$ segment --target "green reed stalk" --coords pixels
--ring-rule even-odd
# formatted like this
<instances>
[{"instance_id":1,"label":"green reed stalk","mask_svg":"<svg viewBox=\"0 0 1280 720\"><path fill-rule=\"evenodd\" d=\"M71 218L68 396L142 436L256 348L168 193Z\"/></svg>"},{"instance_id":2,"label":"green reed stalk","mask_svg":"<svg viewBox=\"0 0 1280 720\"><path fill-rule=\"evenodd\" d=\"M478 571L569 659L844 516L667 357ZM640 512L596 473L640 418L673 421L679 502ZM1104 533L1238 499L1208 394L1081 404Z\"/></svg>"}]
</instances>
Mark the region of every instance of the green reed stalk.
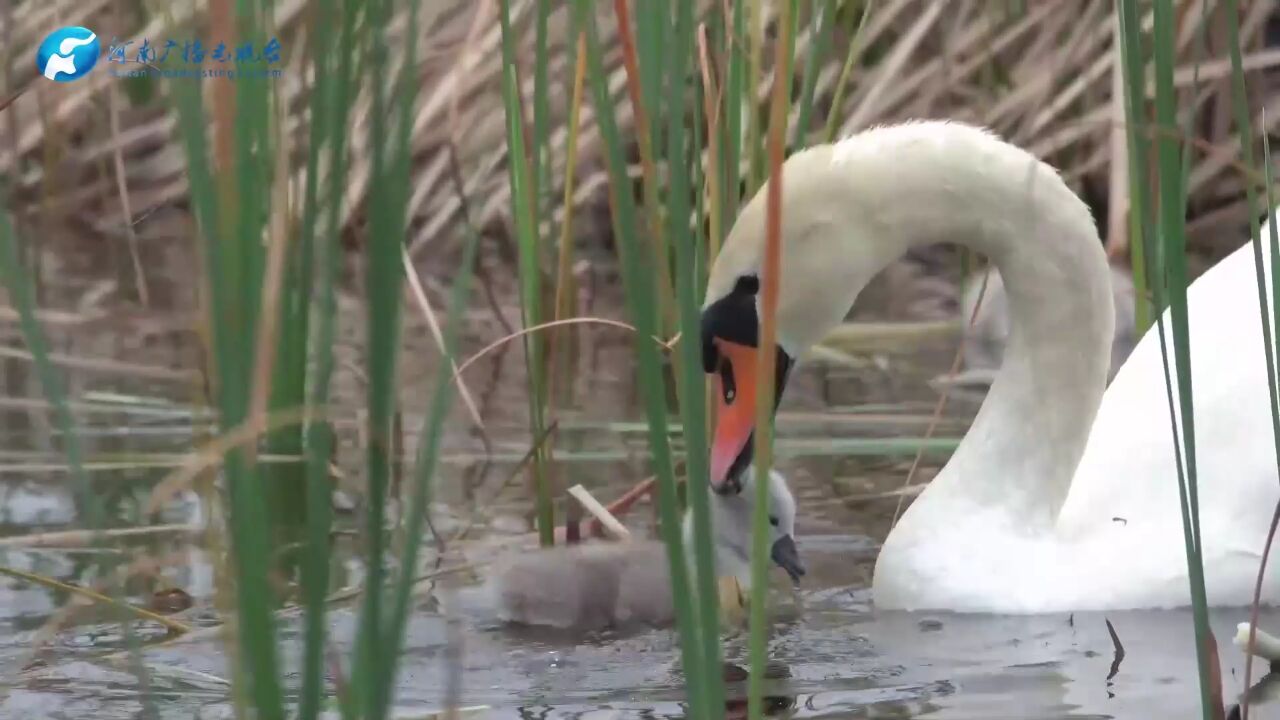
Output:
<instances>
[{"instance_id":1,"label":"green reed stalk","mask_svg":"<svg viewBox=\"0 0 1280 720\"><path fill-rule=\"evenodd\" d=\"M519 86L515 62L515 37L511 22L510 0L503 0L500 13L502 37L503 71L502 89L507 131L509 177L512 190L511 197L519 254L519 271L522 317L526 328L542 323L541 294L541 270L535 190L523 128ZM537 333L528 333L523 337L530 394L530 417L534 437L541 437L544 426L544 406L542 359L542 337ZM544 451L540 446L535 452L533 467L535 482L539 537L541 545L548 546L554 543L554 513ZM540 56L535 61L545 64L548 58Z\"/></svg>"},{"instance_id":2,"label":"green reed stalk","mask_svg":"<svg viewBox=\"0 0 1280 720\"><path fill-rule=\"evenodd\" d=\"M732 17L725 19L724 51L728 60L724 84L724 98L719 122L724 132L721 156L724 168L720 185L723 207L721 231L727 234L733 218L737 216L742 194L741 158L744 139L742 125L744 108L748 106L750 94L746 87L749 82L754 82L754 77L749 81L744 78L747 62L745 0L735 0L732 4Z\"/></svg>"},{"instance_id":3,"label":"green reed stalk","mask_svg":"<svg viewBox=\"0 0 1280 720\"><path fill-rule=\"evenodd\" d=\"M253 171L264 187L243 210L241 221L246 232L256 229L267 238L264 250L245 254L253 263L245 277L255 280L258 292L253 329L257 340L251 366L252 378L249 408L251 418L304 405L306 398L307 339L309 332L309 301L313 274L301 256L310 250L294 239L288 196L289 169L282 100L266 83L238 82L237 106L262 115L260 123L248 123L251 134L237 140L237 147L257 148L251 168L240 168L242 173ZM306 504L297 500L306 494L305 463L280 463L263 467L260 472L266 486L265 501L277 548L294 547L301 539L306 523ZM304 426L296 424L266 432L262 451L275 455L301 456L304 446ZM265 5L250 10L241 9L241 14L256 14L255 26L244 36L260 47L269 37ZM299 563L291 550L276 558L276 569L287 577L293 576ZM268 155L260 148L270 148L274 155ZM259 214L253 219L246 217L251 212ZM237 121L237 129L247 125ZM270 144L260 142L270 136Z\"/></svg>"},{"instance_id":4,"label":"green reed stalk","mask_svg":"<svg viewBox=\"0 0 1280 720\"><path fill-rule=\"evenodd\" d=\"M1275 361L1278 350L1273 346L1272 329L1280 330L1280 285L1272 283L1272 309L1279 314L1273 318L1268 318L1266 280L1263 270L1262 242L1256 191L1253 183L1246 178L1244 184L1247 211L1257 279L1260 316L1264 341L1264 350L1268 379L1273 435L1275 442L1278 468L1280 468L1280 399L1278 399ZM1256 168L1253 147L1254 137L1248 105L1239 32L1239 10L1237 0L1227 0L1225 7L1228 44L1232 69L1232 101L1234 118L1241 148L1241 162L1248 168ZM1279 264L1276 248L1272 247L1272 268ZM1274 206L1268 197L1267 211L1269 215L1274 214ZM1271 232L1273 239L1277 230L1271 222ZM1270 165L1264 163L1265 168L1270 169Z\"/></svg>"},{"instance_id":5,"label":"green reed stalk","mask_svg":"<svg viewBox=\"0 0 1280 720\"><path fill-rule=\"evenodd\" d=\"M1206 720L1213 716L1213 700L1210 640L1201 551L1195 445L1195 429L1187 318L1184 190L1180 138L1176 112L1176 91L1172 80L1175 63L1174 10L1170 0L1156 0L1154 7L1153 53L1155 86L1155 147L1159 181L1158 221L1145 235L1159 237L1157 261L1148 265L1159 270L1152 285L1157 312L1162 312L1167 300L1170 318L1177 389L1176 401L1181 413L1182 426L1180 434L1173 411L1174 397L1164 321L1156 324L1160 339L1175 445L1178 452L1178 478L1200 680L1202 713ZM1130 20L1137 17L1135 6L1126 14Z\"/></svg>"},{"instance_id":6,"label":"green reed stalk","mask_svg":"<svg viewBox=\"0 0 1280 720\"><path fill-rule=\"evenodd\" d=\"M774 77L768 138L769 175L766 187L766 231L761 283L757 419L755 430L755 468L756 478L751 561L750 637L750 667L748 697L749 716L754 720L763 717L763 687L767 645L766 606L769 557L768 534L769 472L772 464L776 353L776 315L781 277L782 187L789 98L793 32L789 2L778 4L777 35L780 40L775 46Z\"/></svg>"},{"instance_id":7,"label":"green reed stalk","mask_svg":"<svg viewBox=\"0 0 1280 720\"><path fill-rule=\"evenodd\" d=\"M390 77L387 34L393 15L390 1L384 0L378 5L370 4L370 24L384 39L372 44L373 117L370 126L371 186L380 189L370 196L370 234L366 247L366 276L370 330L369 341L369 453L370 501L385 505L387 484L397 451L393 425L396 410L396 361L399 344L403 270L401 249L408 225L407 213L411 176L410 130L413 120L412 112L418 84L416 55L418 0L409 0L409 28L400 71L393 86L396 92L389 102L383 96L385 79ZM385 556L384 507L370 511L366 589L357 648L363 653L353 686L357 697L362 699L365 718L385 718L389 711L399 657L401 636L389 637L390 628L403 628L408 609L399 592L393 595L389 614L382 604ZM419 474L409 503L405 550L400 562L400 585L406 585L416 569L414 563L422 534L420 505L424 482ZM444 357L441 367L452 368L449 357Z\"/></svg>"},{"instance_id":8,"label":"green reed stalk","mask_svg":"<svg viewBox=\"0 0 1280 720\"><path fill-rule=\"evenodd\" d=\"M380 189L370 194L370 228L365 244L365 276L368 335L366 400L367 406L366 433L367 510L365 519L366 577L356 648L357 658L352 685L357 707L368 717L379 717L380 699L375 689L385 673L388 660L380 644L384 619L385 562L388 551L385 523L391 473L396 454L393 419L396 409L396 363L400 338L400 319L403 273L399 252L404 234L404 206L399 202L403 190L394 185L400 176L388 139L393 137L391 121L397 107L387 97L391 65L390 49L387 37L393 15L390 0L371 0L367 7L367 22L376 39L370 43L369 83L372 91L369 131L371 187Z\"/></svg>"},{"instance_id":9,"label":"green reed stalk","mask_svg":"<svg viewBox=\"0 0 1280 720\"><path fill-rule=\"evenodd\" d=\"M740 111L746 113L746 126L745 151L747 158L747 184L745 190L745 197L753 196L764 181L763 152L761 146L762 126L756 92L757 84L763 76L762 60L764 40L764 30L762 0L741 0L747 4L747 33L745 37L748 44L747 75L742 91Z\"/></svg>"},{"instance_id":10,"label":"green reed stalk","mask_svg":"<svg viewBox=\"0 0 1280 720\"><path fill-rule=\"evenodd\" d=\"M1118 9L1120 29L1119 45L1123 64L1126 115L1128 119L1126 125L1131 205L1129 215L1129 252L1135 288L1135 331L1140 334L1145 332L1156 317L1156 311L1152 307L1152 296L1149 279L1149 268L1155 265L1147 260L1148 242L1155 242L1156 236L1147 239L1143 230L1155 227L1148 182L1150 164L1147 134L1143 130L1147 125L1146 63L1142 53L1141 19L1135 3L1121 3Z\"/></svg>"},{"instance_id":11,"label":"green reed stalk","mask_svg":"<svg viewBox=\"0 0 1280 720\"><path fill-rule=\"evenodd\" d=\"M1276 506L1259 564L1249 621L1250 629L1245 650L1246 656L1243 684L1245 688L1252 688L1252 670L1264 576L1269 562L1269 556L1280 521L1280 505ZM1262 134L1264 181L1264 187L1268 208L1275 208L1274 178L1272 170L1272 156L1267 135ZM1275 398L1275 382L1270 359L1273 355L1268 327L1265 297L1260 297L1260 315L1262 319L1264 334L1264 353L1268 359L1268 381L1271 397ZM1280 254L1280 231L1273 222L1268 222L1272 268L1276 267L1276 259ZM1249 693L1245 692L1240 701L1240 717L1244 720L1249 718ZM1253 242L1255 253L1255 266L1259 276L1263 275L1261 266L1257 261L1257 239ZM1272 409L1274 423L1275 408L1273 403ZM1269 217L1274 221L1274 210ZM1275 440L1280 446L1280 436Z\"/></svg>"},{"instance_id":12,"label":"green reed stalk","mask_svg":"<svg viewBox=\"0 0 1280 720\"><path fill-rule=\"evenodd\" d=\"M834 89L832 103L825 130L825 142L830 143L834 141L839 130L842 117L842 109L843 101L848 82L857 59L861 52L863 32L872 10L873 0L864 0L858 22L850 42L840 74Z\"/></svg>"},{"instance_id":13,"label":"green reed stalk","mask_svg":"<svg viewBox=\"0 0 1280 720\"><path fill-rule=\"evenodd\" d=\"M380 189L369 200L370 233L365 247L369 340L368 365L367 580L355 650L354 676L340 706L345 716L384 717L389 709L398 652L387 653L388 629L403 623L406 614L398 586L390 613L384 606L385 514L394 449L392 439L402 271L399 251L406 227L411 154L409 144L416 71L415 32L409 32L392 99L387 97L391 50L386 40L394 11L390 0L361 3L320 0L322 13L313 27L311 121L301 220L279 283L279 306L275 334L256 337L262 302L268 268L262 241L269 219L281 220L283 195L272 193L289 170L284 153L275 153L274 96L271 83L240 80L234 88L215 87L213 158L205 136L205 110L200 83L183 80L172 84L187 158L192 200L205 256L214 392L223 433L252 420L253 394L268 392L267 411L276 412L308 402L314 407L326 406L333 367L335 283L340 257L338 238L347 167L347 130L357 78L369 70L373 108L370 117L371 185ZM312 417L297 431L267 433L267 449L305 451L307 461L286 490L270 468L256 464L254 451L229 451L225 462L239 621L238 683L244 683L256 718L284 717L272 608L275 603L267 578L275 542L267 521L289 513L306 518L302 578L305 618L299 718L317 718L324 698L325 596L328 586L330 491L328 467L335 441L327 420ZM242 1L234 18L220 6L214 29L234 27L239 40L263 44L266 7ZM254 368L263 368L259 344L270 343L276 351L268 388L254 386ZM410 508L410 528L420 531L421 515ZM417 3L409 4L410 27L417 27ZM294 227L272 225L273 240ZM339 12L340 26L329 28L331 12ZM423 498L421 482L416 484L414 499ZM285 501L296 510L276 510Z\"/></svg>"},{"instance_id":14,"label":"green reed stalk","mask_svg":"<svg viewBox=\"0 0 1280 720\"><path fill-rule=\"evenodd\" d=\"M798 114L792 142L794 150L804 149L808 143L813 102L818 77L823 69L830 50L835 26L836 6L835 0L812 0L811 37L811 48L806 58L798 107ZM840 113L833 107L832 117L837 117Z\"/></svg>"},{"instance_id":15,"label":"green reed stalk","mask_svg":"<svg viewBox=\"0 0 1280 720\"><path fill-rule=\"evenodd\" d=\"M450 154L451 173L462 204L465 236L462 256L451 293L449 309L443 339L444 358L437 370L433 392L427 415L420 432L405 534L411 540L406 546L395 591L395 603L382 644L392 663L385 676L380 678L382 702L380 717L385 717L394 686L396 660L402 650L408 616L411 611L411 598L421 544L415 540L423 536L430 502L432 483L440 452L440 442L457 385L453 375L453 365L449 360L453 358L469 295L479 240L464 193L464 187L456 156L451 147ZM408 141L407 127L411 119L407 114L404 140ZM415 84L411 76L405 76L406 85Z\"/></svg>"},{"instance_id":16,"label":"green reed stalk","mask_svg":"<svg viewBox=\"0 0 1280 720\"><path fill-rule=\"evenodd\" d=\"M687 109L689 89L683 79L690 75L690 63L695 53L693 3L676 2L672 36L677 51L671 54L668 94L666 104L668 188L667 236L676 248L676 289L682 335L676 350L681 361L676 365L686 463L686 498L693 518L697 628L700 632L703 687L700 695L707 718L723 714L724 696L721 657L718 584L711 538L711 520L709 507L706 385L701 361L700 302L707 266L699 261L698 248L702 246L697 233L690 233L690 198L696 186L695 180L701 148L698 142L697 96ZM685 118L687 110L693 110L694 147L687 146ZM699 213L697 227L702 227Z\"/></svg>"},{"instance_id":17,"label":"green reed stalk","mask_svg":"<svg viewBox=\"0 0 1280 720\"><path fill-rule=\"evenodd\" d=\"M701 82L695 81L690 89L693 95L691 107L692 151L686 159L690 174L690 183L694 191L693 225L694 231L693 244L696 288L695 297L703 297L710 266L708 260L711 244L708 237L708 228L713 208L708 205L708 193L702 190L711 186L710 178L717 173L709 146L709 142L704 135L707 121L703 113L706 106L705 88ZM709 163L704 171L701 159L705 151ZM708 388L704 382L704 394Z\"/></svg>"},{"instance_id":18,"label":"green reed stalk","mask_svg":"<svg viewBox=\"0 0 1280 720\"><path fill-rule=\"evenodd\" d=\"M675 290L670 275L670 253L662 219L661 182L655 160L655 131L650 119L650 113L654 113L654 122L661 118L661 95L658 91L662 87L666 65L661 38L661 26L655 18L670 17L667 3L657 0L646 4L645 12L637 13L637 37L632 37L626 0L614 0L614 6L629 95L633 105L636 142L640 158L644 204L649 230L651 250L659 277L660 335L672 334L676 320L674 304L671 299ZM637 42L643 43L638 49Z\"/></svg>"},{"instance_id":19,"label":"green reed stalk","mask_svg":"<svg viewBox=\"0 0 1280 720\"><path fill-rule=\"evenodd\" d=\"M548 34L549 17L551 10L551 0L537 0L537 14L535 20L535 53L533 107L533 136L530 156L534 165L534 169L531 180L533 184L531 195L536 199L542 199L542 191L547 189L549 178L550 159L548 137L549 133Z\"/></svg>"},{"instance_id":20,"label":"green reed stalk","mask_svg":"<svg viewBox=\"0 0 1280 720\"><path fill-rule=\"evenodd\" d=\"M1272 221L1268 223L1271 267L1272 317L1268 314L1267 280L1263 262L1261 229L1259 225L1259 211L1253 182L1246 178L1244 184L1257 283L1259 314L1262 331L1277 468L1280 469L1280 407L1277 389L1276 357L1280 350L1274 343L1280 339L1280 334L1273 338L1273 329L1280 333L1280 286L1275 281L1275 268L1280 265L1280 239L1275 222L1275 203L1269 146L1264 132L1263 137L1264 156L1263 161L1267 215ZM1239 9L1237 0L1227 0L1225 7L1228 44L1232 69L1232 96L1233 112L1241 149L1241 159L1246 168L1254 168L1254 137L1248 105L1239 32ZM1250 648L1246 653L1244 685L1250 688L1253 656ZM1251 614L1250 644L1254 643L1258 609L1256 601ZM1247 692L1240 701L1241 717L1249 718L1249 698ZM1264 564L1259 567L1257 583L1260 590L1266 568Z\"/></svg>"},{"instance_id":21,"label":"green reed stalk","mask_svg":"<svg viewBox=\"0 0 1280 720\"><path fill-rule=\"evenodd\" d=\"M213 376L211 380L222 432L230 431L248 420L263 255L262 240L271 180L266 165L274 158L272 138L267 128L271 89L268 81L240 81L232 94L220 88L219 103L213 107L216 162L211 163L205 133L206 115L200 82L185 79L171 83L187 158L190 193L204 251ZM274 547L261 476L243 449L228 452L223 466L230 506L229 520L238 616L238 683L245 683L257 717L267 720L284 718L273 614L275 600L267 578ZM236 16L239 39L262 43L258 14L245 5Z\"/></svg>"},{"instance_id":22,"label":"green reed stalk","mask_svg":"<svg viewBox=\"0 0 1280 720\"><path fill-rule=\"evenodd\" d=\"M84 470L83 455L78 431L67 401L67 393L56 369L50 359L49 347L36 315L34 282L19 253L19 239L6 207L0 202L0 285L6 289L13 304L18 311L21 335L33 358L33 363L43 394L52 407L55 425L62 439L62 449L66 457L76 498L77 506L84 509L84 522L89 530L100 530L104 522L101 498L94 491ZM0 198L8 198L8 190L0 184Z\"/></svg>"},{"instance_id":23,"label":"green reed stalk","mask_svg":"<svg viewBox=\"0 0 1280 720\"><path fill-rule=\"evenodd\" d=\"M336 0L322 0L314 25L316 43L312 58L317 70L311 108L313 123L311 130L300 242L303 252L300 261L305 272L314 274L315 282L306 295L313 296L310 309L313 314L314 342L311 351L315 374L308 379L310 406L316 408L327 406L333 366L336 306L334 289L340 258L339 218L346 176L347 112L351 105L355 61L362 48L355 31L361 3L342 1L336 54L330 50L333 34L330 27ZM331 425L325 419L311 418L305 424L307 537L305 562L302 573L303 599L306 613L299 720L312 720L319 716L324 695L324 657L330 549L329 535L332 519L329 462L335 442ZM319 200L321 158L328 169L323 203ZM317 237L322 205L325 213L323 230Z\"/></svg>"},{"instance_id":24,"label":"green reed stalk","mask_svg":"<svg viewBox=\"0 0 1280 720\"><path fill-rule=\"evenodd\" d=\"M662 114L662 91L667 68L667 58L664 53L663 34L670 31L670 3L662 0L656 0L637 5L634 17L636 58L639 71L640 103L644 110L644 115L650 119L645 140L655 157L659 146L660 121ZM625 13L625 5L615 3L615 12L622 8ZM653 178L655 186L658 179Z\"/></svg>"},{"instance_id":25,"label":"green reed stalk","mask_svg":"<svg viewBox=\"0 0 1280 720\"><path fill-rule=\"evenodd\" d=\"M676 497L676 485L668 434L661 358L657 345L650 340L658 325L655 311L653 254L643 252L637 233L637 212L633 198L620 134L602 60L602 50L590 0L578 0L574 5L575 30L585 33L587 71L601 135L605 147L610 183L610 200L627 304L635 328L640 392L644 402L655 473L658 479L658 497L661 528L668 556L677 625L681 640L682 662L686 675L692 717L705 718L708 681L698 628L698 614L694 607Z\"/></svg>"},{"instance_id":26,"label":"green reed stalk","mask_svg":"<svg viewBox=\"0 0 1280 720\"><path fill-rule=\"evenodd\" d=\"M549 184L550 175L549 130L550 120L548 66L549 62L548 40L551 0L538 0L535 27L532 136L526 156L531 164L529 197L533 199L535 238L533 257L533 292L537 293L537 324L549 319L544 307L543 268L544 256L540 230L545 212L549 226L552 194L543 195ZM527 369L531 376L531 396L536 404L531 417L536 438L545 428L550 399L549 392L553 370L549 362L551 343L539 336L537 345L531 346L536 354ZM553 442L547 442L536 448L534 459L535 484L538 489L539 524L554 525L549 465ZM548 315L555 317L555 306Z\"/></svg>"}]
</instances>

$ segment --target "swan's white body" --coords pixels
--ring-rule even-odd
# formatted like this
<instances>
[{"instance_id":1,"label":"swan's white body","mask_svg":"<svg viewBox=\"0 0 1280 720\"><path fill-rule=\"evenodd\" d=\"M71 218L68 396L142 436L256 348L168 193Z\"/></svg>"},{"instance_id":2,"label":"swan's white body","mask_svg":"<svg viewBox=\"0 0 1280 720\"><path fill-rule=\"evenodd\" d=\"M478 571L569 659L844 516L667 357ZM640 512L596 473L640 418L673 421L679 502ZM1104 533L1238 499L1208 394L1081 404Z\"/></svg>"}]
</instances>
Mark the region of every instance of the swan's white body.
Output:
<instances>
[{"instance_id":1,"label":"swan's white body","mask_svg":"<svg viewBox=\"0 0 1280 720\"><path fill-rule=\"evenodd\" d=\"M966 244L987 255L1003 276L1010 299L1012 329L1002 366L970 430L945 467L906 512L884 543L872 580L875 604L883 608L1019 613L1181 606L1190 602L1178 492L1158 336L1153 330L1142 338L1105 393L1115 318L1107 262L1090 212L1050 166L981 130L954 123L926 122L878 128L792 156L783 173L783 264L778 315L778 343L794 357L835 326L873 275L912 245L944 241ZM1269 521L1279 495L1252 251L1246 246L1198 279L1189 290L1201 522L1208 599L1215 605L1246 605L1250 601ZM765 214L763 190L744 210L712 272L707 298L726 293L738 276L759 272ZM1270 567L1263 600L1280 600L1280 576Z\"/></svg>"},{"instance_id":2,"label":"swan's white body","mask_svg":"<svg viewBox=\"0 0 1280 720\"><path fill-rule=\"evenodd\" d=\"M1037 527L998 506L973 507L961 500L934 501L927 492L916 502L924 504L893 531L877 568L874 589L877 606L996 612L1040 612L1179 607L1190 603L1174 450L1158 332L1146 332L1105 393L1060 513L1053 527ZM1265 538L1276 501L1280 499L1252 247L1247 243L1202 275L1188 290L1200 512L1208 602L1221 606L1251 604ZM1280 580L1271 561L1263 589L1263 601L1280 601ZM992 458L991 472L1010 472L1018 458ZM947 527L931 527L941 511L952 516ZM1047 433L1038 443L1054 442Z\"/></svg>"}]
</instances>

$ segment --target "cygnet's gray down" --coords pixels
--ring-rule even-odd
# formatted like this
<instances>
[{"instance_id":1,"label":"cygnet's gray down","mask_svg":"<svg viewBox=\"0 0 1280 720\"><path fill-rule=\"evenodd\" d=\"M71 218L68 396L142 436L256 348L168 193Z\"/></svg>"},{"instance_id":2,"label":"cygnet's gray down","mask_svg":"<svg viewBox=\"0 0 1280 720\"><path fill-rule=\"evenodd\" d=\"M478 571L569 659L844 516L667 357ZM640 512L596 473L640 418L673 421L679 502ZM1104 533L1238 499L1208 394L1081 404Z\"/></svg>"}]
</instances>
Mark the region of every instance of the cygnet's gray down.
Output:
<instances>
[{"instance_id":1,"label":"cygnet's gray down","mask_svg":"<svg viewBox=\"0 0 1280 720\"><path fill-rule=\"evenodd\" d=\"M493 587L500 619L513 623L590 630L636 626L666 627L674 623L674 607L665 545L655 540L618 542L596 542L524 552L505 558L496 571ZM754 492L754 473L747 471L744 491L731 497L709 493L717 576L735 576L745 593L750 587L750 551ZM775 472L770 475L770 531L771 559L797 583L805 571L794 540L795 503L783 477ZM692 517L686 513L683 525L684 541L692 569Z\"/></svg>"},{"instance_id":2,"label":"cygnet's gray down","mask_svg":"<svg viewBox=\"0 0 1280 720\"><path fill-rule=\"evenodd\" d=\"M1009 301L1000 273L992 266L986 290L976 317L970 327L969 322L981 291L984 270L976 272L967 279L960 304L960 321L964 327L964 360L965 378L956 380L988 384L1001 365L1011 326ZM1110 274L1115 313L1115 324L1108 380L1112 379L1136 344L1135 328L1134 287L1131 276L1126 270L1112 265Z\"/></svg>"}]
</instances>

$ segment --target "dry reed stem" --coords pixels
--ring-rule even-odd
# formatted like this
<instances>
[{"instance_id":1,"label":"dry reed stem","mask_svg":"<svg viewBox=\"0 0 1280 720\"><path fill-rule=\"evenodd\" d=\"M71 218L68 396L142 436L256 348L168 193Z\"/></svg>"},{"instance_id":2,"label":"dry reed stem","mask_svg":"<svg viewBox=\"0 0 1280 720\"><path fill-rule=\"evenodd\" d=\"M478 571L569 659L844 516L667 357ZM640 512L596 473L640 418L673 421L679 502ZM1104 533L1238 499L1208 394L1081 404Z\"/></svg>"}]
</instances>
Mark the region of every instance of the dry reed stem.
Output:
<instances>
[{"instance_id":1,"label":"dry reed stem","mask_svg":"<svg viewBox=\"0 0 1280 720\"><path fill-rule=\"evenodd\" d=\"M446 346L437 317L426 295L416 271L413 267L407 249L401 248L403 270L408 281L410 294L424 318L442 357L448 361L456 376L459 372L458 365ZM458 392L471 417L473 423L479 431L484 432L485 426L477 405L467 385L459 378L457 385Z\"/></svg>"},{"instance_id":2,"label":"dry reed stem","mask_svg":"<svg viewBox=\"0 0 1280 720\"><path fill-rule=\"evenodd\" d=\"M1129 192L1128 143L1128 134L1125 130L1125 114L1123 65L1118 58L1112 58L1111 115L1112 126L1109 151L1109 209L1107 234L1105 239L1108 257L1118 257L1127 250L1129 239L1127 230L1130 206ZM1118 44L1120 35L1119 3L1112 14L1113 44Z\"/></svg>"},{"instance_id":3,"label":"dry reed stem","mask_svg":"<svg viewBox=\"0 0 1280 720\"><path fill-rule=\"evenodd\" d=\"M580 324L592 324L608 326L626 330L633 333L637 332L634 327L624 322L602 318L588 317L577 317L554 321L550 321L518 330L494 341L465 360L455 373L455 380L471 365L498 348L527 334L549 330L559 327ZM669 350L675 339L668 341L664 341L656 337L652 337L653 341L657 343L665 350Z\"/></svg>"},{"instance_id":4,"label":"dry reed stem","mask_svg":"<svg viewBox=\"0 0 1280 720\"><path fill-rule=\"evenodd\" d=\"M135 278L136 288L143 308L151 306L148 287L140 256L137 234L134 227L134 216L130 201L123 156L118 139L120 135L118 88L113 85L107 90L109 123L115 149L112 156L114 174L118 189L118 195L122 213L125 219L124 229Z\"/></svg>"},{"instance_id":5,"label":"dry reed stem","mask_svg":"<svg viewBox=\"0 0 1280 720\"><path fill-rule=\"evenodd\" d=\"M203 376L198 370L168 368L108 359L73 356L63 353L49 353L48 358L51 364L71 369L130 376L160 381L189 382L199 382ZM0 346L0 357L35 362L32 354L26 351Z\"/></svg>"},{"instance_id":6,"label":"dry reed stem","mask_svg":"<svg viewBox=\"0 0 1280 720\"><path fill-rule=\"evenodd\" d=\"M1105 3L1029 3L1021 16L974 2L938 3L927 0L894 0L875 4L857 44L883 47L886 59L850 75L853 82L840 82L845 54L839 45L819 74L816 97L826 103L834 91L850 90L831 115L847 134L868 124L911 116L954 117L981 122L1033 149L1074 179L1087 175L1105 184L1110 180L1111 132L1100 127L1060 135L1062 126L1111 116L1111 19ZM491 21L493 1L487 0L473 11L443 11L439 22L422 29L437 50L419 60L426 83L413 124L414 175L412 256L448 229L457 200L437 191L443 176L441 121L448 105L469 133L459 152L468 175L468 191L490 199L475 220L483 227L505 214L504 149L493 147L502 130L490 109L497 106L496 28ZM122 210L118 199L90 222L99 232L127 243L128 218L179 201L186 190L180 152L173 153L171 115L135 114L107 138L92 139L69 160L80 167L103 156L123 155L131 208ZM20 42L33 42L49 18L82 19L108 5L104 0L85 3L61 0L15 17L12 32ZM117 82L100 72L93 81L69 88L51 104L51 124L74 127L85 106ZM1242 27L1249 73L1276 66L1259 43L1267 3L1250 3ZM357 131L352 151L353 183L343 204L343 228L350 228L367 193L365 138ZM205 13L207 2L177 3L129 40L160 36ZM572 73L565 51L577 38L568 38L563 7L554 7L550 42L552 75ZM63 193L73 210L119 194L120 178L76 184ZM281 98L291 111L283 127L295 143L303 131L300 97L310 90L302 79L284 78ZM1220 106L1226 84L1224 57L1209 57L1201 68L1206 92L1196 103ZM39 79L28 63L14 62L13 112L30 119L34 96L22 93ZM549 152L557 181L564 176L567 113L553 110ZM1222 182L1220 161L1207 158L1193 166L1193 214L1200 205L1195 199ZM617 41L607 42L617 25L602 24L611 89L625 91L626 73ZM576 182L575 205L603 202L601 171L593 167ZM308 0L285 0L274 5L275 24L283 33L297 27ZM579 157L593 157L600 145L589 107L582 110ZM29 157L42 141L46 129L29 121L21 126L15 154ZM1200 6L1182 8L1179 58L1187 62ZM1240 190L1227 183L1226 202L1214 201L1218 221L1243 220L1243 208L1234 204ZM988 88L985 69L995 66L1009 75L1008 87ZM357 130L368 121L368 88L357 97ZM1045 102L1037 102L1054 77L1074 77ZM1217 127L1206 139L1224 151L1233 139ZM39 167L16 178L17 188L28 188L41 177ZM758 98L763 103L772 68L762 66ZM15 150L0 148L0 170L11 167ZM624 127L632 123L630 102L617 107ZM1056 71L1045 72L1037 49L1045 49ZM532 2L515 2L517 18L528 17ZM934 17L940 4L952 9L945 24ZM770 24L771 3L761 8L762 24ZM565 209L559 206L546 223L561 221ZM522 97L532 93L531 81L522 82ZM848 30L841 28L837 40L846 43ZM1189 78L1191 67L1183 66L1179 78ZM700 11L719 3L699 2Z\"/></svg>"},{"instance_id":7,"label":"dry reed stem","mask_svg":"<svg viewBox=\"0 0 1280 720\"><path fill-rule=\"evenodd\" d=\"M940 16L944 7L945 3L931 3L922 15L916 18L907 34L900 40L879 68L875 79L864 93L854 111L848 118L844 126L860 128L867 126L871 118L879 114L881 98L889 85L900 82L902 70L914 54L926 35L932 28Z\"/></svg>"}]
</instances>

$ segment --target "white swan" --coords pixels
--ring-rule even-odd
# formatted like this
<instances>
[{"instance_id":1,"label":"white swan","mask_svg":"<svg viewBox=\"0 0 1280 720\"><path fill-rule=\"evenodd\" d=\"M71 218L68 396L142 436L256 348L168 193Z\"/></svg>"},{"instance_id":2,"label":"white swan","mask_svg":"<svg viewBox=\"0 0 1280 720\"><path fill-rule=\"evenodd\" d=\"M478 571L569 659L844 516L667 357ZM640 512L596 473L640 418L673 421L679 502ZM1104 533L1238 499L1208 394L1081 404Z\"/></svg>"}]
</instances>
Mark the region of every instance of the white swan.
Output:
<instances>
[{"instance_id":1,"label":"white swan","mask_svg":"<svg viewBox=\"0 0 1280 720\"><path fill-rule=\"evenodd\" d=\"M1157 335L1149 331L1115 377L1104 399L1114 320L1108 266L1090 212L1050 166L981 129L949 122L921 122L878 128L796 154L784 164L782 272L777 320L779 395L793 360L835 326L873 275L912 245L948 241L967 244L988 256L1006 281L1013 325L1002 367L968 433L947 464L887 537L874 571L873 592L877 607L1015 613L1181 606L1189 602L1174 459ZM1279 495L1251 249L1247 245L1199 278L1189 290L1203 549L1209 600L1216 605L1245 605L1250 599L1269 519ZM756 360L757 296L765 229L765 189L744 207L711 271L702 319L704 366L718 375L722 393L712 453L712 487L731 494L750 455ZM1263 599L1280 601L1280 575L1270 568Z\"/></svg>"},{"instance_id":2,"label":"white swan","mask_svg":"<svg viewBox=\"0 0 1280 720\"><path fill-rule=\"evenodd\" d=\"M656 539L615 543L596 542L538 550L511 555L498 567L493 585L500 620L526 625L593 630L644 625L661 627L674 623L674 606L665 545ZM753 473L744 479L744 492L738 495L711 495L712 543L718 576L734 576L744 592L750 590L750 549L754 506ZM770 473L770 558L787 572L796 584L805 572L794 539L795 503L783 477L775 471ZM686 513L683 526L686 551L692 553L692 514Z\"/></svg>"}]
</instances>

